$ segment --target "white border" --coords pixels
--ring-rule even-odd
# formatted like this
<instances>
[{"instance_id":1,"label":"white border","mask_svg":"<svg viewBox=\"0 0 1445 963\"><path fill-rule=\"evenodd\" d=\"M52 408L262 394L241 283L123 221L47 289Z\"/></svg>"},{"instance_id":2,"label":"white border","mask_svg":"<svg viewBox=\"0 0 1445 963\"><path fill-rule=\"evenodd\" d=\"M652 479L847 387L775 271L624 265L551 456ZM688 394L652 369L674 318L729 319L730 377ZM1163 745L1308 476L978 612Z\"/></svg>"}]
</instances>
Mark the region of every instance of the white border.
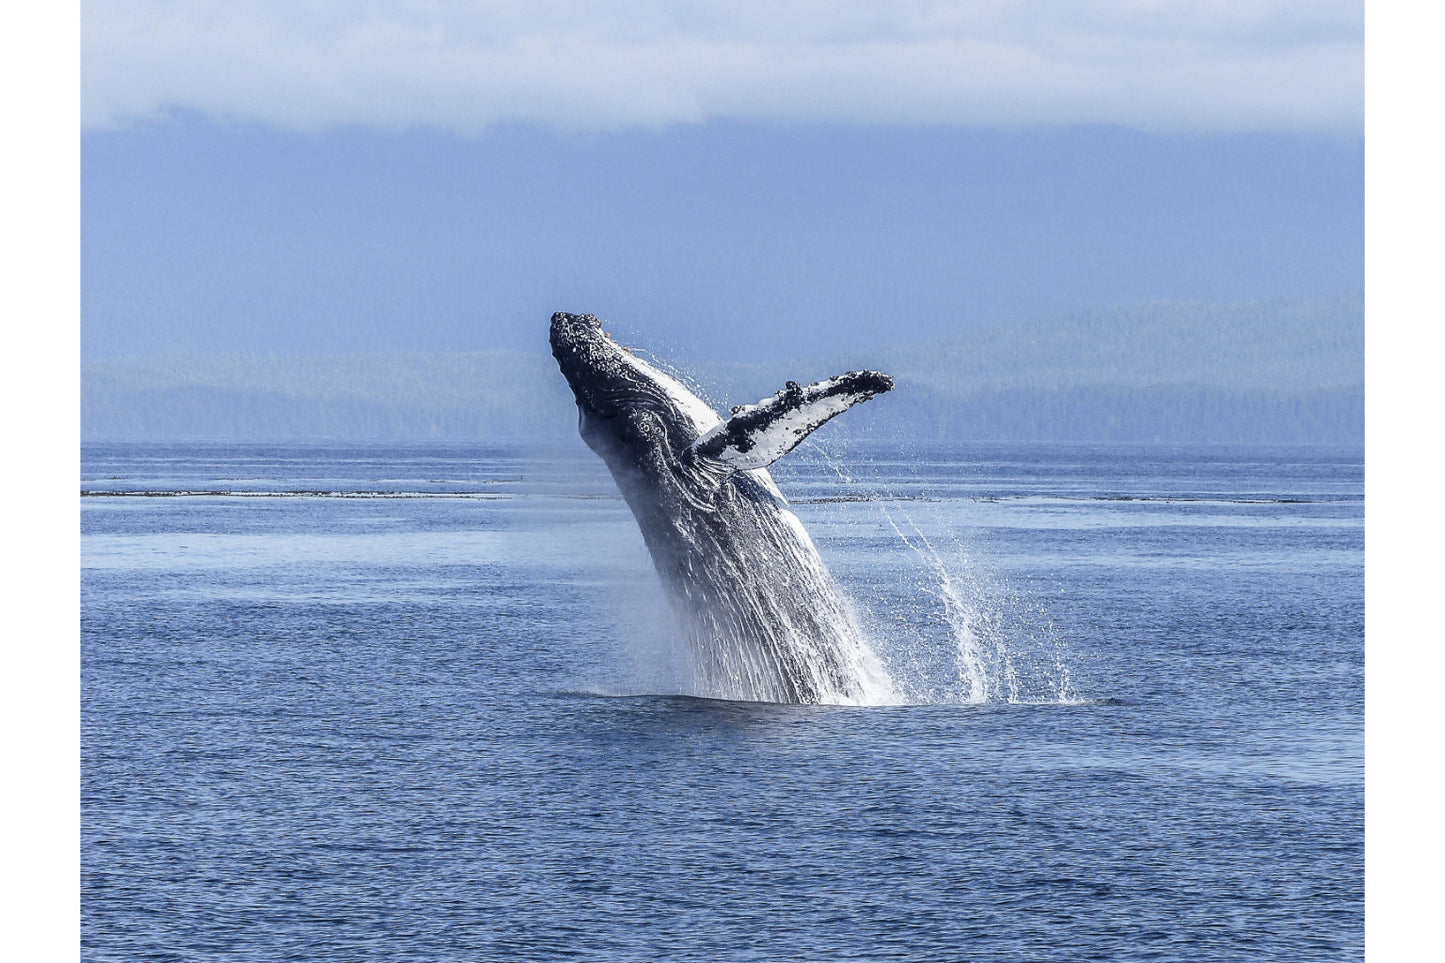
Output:
<instances>
[{"instance_id":1,"label":"white border","mask_svg":"<svg viewBox=\"0 0 1445 963\"><path fill-rule=\"evenodd\" d=\"M7 917L6 956L16 959L75 958L79 948L79 507L79 12L77 4L28 3L7 8L0 50L0 114L6 121L3 240L4 357L6 538L4 715L8 834L3 899Z\"/></svg>"},{"instance_id":2,"label":"white border","mask_svg":"<svg viewBox=\"0 0 1445 963\"><path fill-rule=\"evenodd\" d=\"M1366 428L1367 529L1366 544L1366 934L1368 957L1375 960L1423 959L1440 950L1435 915L1439 910L1441 707L1435 700L1441 686L1441 620L1433 590L1440 576L1440 369L1442 311L1442 172L1439 40L1445 19L1438 6L1374 0L1367 7Z\"/></svg>"}]
</instances>

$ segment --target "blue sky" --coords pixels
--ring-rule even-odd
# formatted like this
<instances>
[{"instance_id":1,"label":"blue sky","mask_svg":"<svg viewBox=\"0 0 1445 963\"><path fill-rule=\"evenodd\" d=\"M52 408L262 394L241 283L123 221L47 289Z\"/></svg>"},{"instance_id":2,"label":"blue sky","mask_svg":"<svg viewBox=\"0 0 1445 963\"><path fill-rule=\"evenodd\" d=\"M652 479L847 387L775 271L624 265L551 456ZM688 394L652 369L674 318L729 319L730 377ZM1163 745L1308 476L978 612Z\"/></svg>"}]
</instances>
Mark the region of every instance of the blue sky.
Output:
<instances>
[{"instance_id":1,"label":"blue sky","mask_svg":"<svg viewBox=\"0 0 1445 963\"><path fill-rule=\"evenodd\" d=\"M443 351L533 347L552 309L594 311L659 348L745 359L756 352L803 352L825 341L922 340L988 324L1150 299L1235 301L1358 292L1363 286L1362 14L1358 3L1061 2L750 4L622 3L125 3L83 4L82 338L85 358L226 351L315 353L399 349Z\"/></svg>"}]
</instances>

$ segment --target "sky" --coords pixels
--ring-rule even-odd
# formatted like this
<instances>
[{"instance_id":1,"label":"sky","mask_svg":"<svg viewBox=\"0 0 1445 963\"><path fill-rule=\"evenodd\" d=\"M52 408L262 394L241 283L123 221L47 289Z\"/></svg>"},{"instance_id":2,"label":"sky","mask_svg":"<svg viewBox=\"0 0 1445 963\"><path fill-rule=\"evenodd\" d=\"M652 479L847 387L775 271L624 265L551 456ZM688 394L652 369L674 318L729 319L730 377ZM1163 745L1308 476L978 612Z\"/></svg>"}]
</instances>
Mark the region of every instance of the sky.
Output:
<instances>
[{"instance_id":1,"label":"sky","mask_svg":"<svg viewBox=\"0 0 1445 963\"><path fill-rule=\"evenodd\" d=\"M511 0L472 2L421 0L196 0L88 0L82 3L83 121L92 128L163 116L174 107L304 131L351 125L396 131L423 125L469 134L500 122L536 123L571 130L653 129L720 118L774 121L906 124L1039 124L1110 123L1161 130L1360 130L1363 105L1363 5L1355 0L810 0L701 3L690 0Z\"/></svg>"},{"instance_id":2,"label":"sky","mask_svg":"<svg viewBox=\"0 0 1445 963\"><path fill-rule=\"evenodd\" d=\"M654 348L741 360L760 354L807 352L826 342L873 343L965 334L974 327L1153 299L1235 301L1360 292L1363 285L1363 12L1358 2L976 2L682 3L136 2L82 3L82 353L88 359L227 352L469 351L539 345L553 309L595 312Z\"/></svg>"}]
</instances>

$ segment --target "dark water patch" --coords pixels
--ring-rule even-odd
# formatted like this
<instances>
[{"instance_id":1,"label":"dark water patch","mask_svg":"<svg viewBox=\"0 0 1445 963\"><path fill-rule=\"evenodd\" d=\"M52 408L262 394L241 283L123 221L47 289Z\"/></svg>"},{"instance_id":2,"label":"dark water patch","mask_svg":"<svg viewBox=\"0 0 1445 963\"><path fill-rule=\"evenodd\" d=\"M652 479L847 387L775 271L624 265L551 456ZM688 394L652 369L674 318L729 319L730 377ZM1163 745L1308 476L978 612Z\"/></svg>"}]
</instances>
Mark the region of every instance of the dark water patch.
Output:
<instances>
[{"instance_id":1,"label":"dark water patch","mask_svg":"<svg viewBox=\"0 0 1445 963\"><path fill-rule=\"evenodd\" d=\"M174 497L279 498L399 499L503 499L515 496L504 493L467 491L303 490L200 490L118 489L114 490L84 489L80 493L82 497L138 497L151 498Z\"/></svg>"},{"instance_id":2,"label":"dark water patch","mask_svg":"<svg viewBox=\"0 0 1445 963\"><path fill-rule=\"evenodd\" d=\"M1313 504L1319 500L1313 499L1273 497L1238 498L1225 498L1206 495L1190 496L1167 496L1119 495L1102 495L1085 498L1074 496L1057 496L1061 500L1104 501L1115 502L1154 502L1168 504L1206 503L1247 505L1252 504Z\"/></svg>"}]
</instances>

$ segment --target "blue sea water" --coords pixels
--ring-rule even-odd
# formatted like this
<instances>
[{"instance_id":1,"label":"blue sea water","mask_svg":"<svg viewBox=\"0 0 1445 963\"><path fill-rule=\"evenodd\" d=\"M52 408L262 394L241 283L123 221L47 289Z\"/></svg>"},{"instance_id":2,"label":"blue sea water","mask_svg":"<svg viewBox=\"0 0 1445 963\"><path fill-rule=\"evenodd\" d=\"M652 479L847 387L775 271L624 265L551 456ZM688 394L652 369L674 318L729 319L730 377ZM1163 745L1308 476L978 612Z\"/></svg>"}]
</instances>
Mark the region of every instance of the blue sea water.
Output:
<instances>
[{"instance_id":1,"label":"blue sea water","mask_svg":"<svg viewBox=\"0 0 1445 963\"><path fill-rule=\"evenodd\" d=\"M82 957L87 960L1360 960L1363 941L1363 463L1359 449L993 445L804 447L776 467L775 477L861 613L905 704L852 707L729 703L690 695L670 620L636 527L600 463L578 443L575 447L324 445L89 445L82 452Z\"/></svg>"}]
</instances>

